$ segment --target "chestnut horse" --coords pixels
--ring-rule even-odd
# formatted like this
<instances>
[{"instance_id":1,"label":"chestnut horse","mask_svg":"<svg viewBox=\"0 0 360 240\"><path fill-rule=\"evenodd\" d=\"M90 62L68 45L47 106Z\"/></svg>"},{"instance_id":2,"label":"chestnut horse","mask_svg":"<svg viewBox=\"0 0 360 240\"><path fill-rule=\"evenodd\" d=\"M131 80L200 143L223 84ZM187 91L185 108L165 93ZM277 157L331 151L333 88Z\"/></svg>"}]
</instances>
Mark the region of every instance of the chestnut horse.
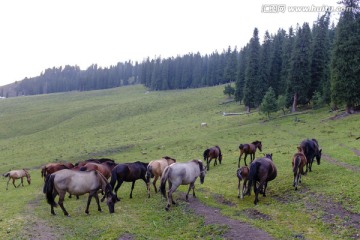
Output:
<instances>
[{"instance_id":1,"label":"chestnut horse","mask_svg":"<svg viewBox=\"0 0 360 240\"><path fill-rule=\"evenodd\" d=\"M298 152L294 154L292 162L292 166L294 175L293 187L294 185L296 191L298 185L300 181L301 184L301 176L305 174L304 171L304 167L306 166L307 162L306 156L304 154L301 147L296 147L298 148Z\"/></svg>"},{"instance_id":2,"label":"chestnut horse","mask_svg":"<svg viewBox=\"0 0 360 240\"><path fill-rule=\"evenodd\" d=\"M212 159L216 159L214 161L214 166L217 165L217 159L219 159L219 163L221 164L222 160L222 155L221 150L219 146L216 146L209 148L205 150L203 154L204 160L207 164L207 170L209 170L210 163Z\"/></svg>"},{"instance_id":3,"label":"chestnut horse","mask_svg":"<svg viewBox=\"0 0 360 240\"><path fill-rule=\"evenodd\" d=\"M245 192L246 194L247 188L247 184L249 172L249 168L247 166L243 166L237 170L238 184L238 198L239 198L243 199ZM244 180L242 190L241 187L241 181Z\"/></svg>"},{"instance_id":4,"label":"chestnut horse","mask_svg":"<svg viewBox=\"0 0 360 240\"><path fill-rule=\"evenodd\" d=\"M28 184L30 185L31 181L31 178L29 172L25 169L21 169L23 170L13 170L8 172L2 175L5 177L7 177L9 178L7 184L6 190L8 190L8 186L9 182L12 178L13 181L13 184L15 188L19 187L20 185L24 186L23 183L23 177L26 177L27 179ZM17 187L15 184L15 180L17 179L21 179L21 181L18 185Z\"/></svg>"},{"instance_id":5,"label":"chestnut horse","mask_svg":"<svg viewBox=\"0 0 360 240\"><path fill-rule=\"evenodd\" d=\"M49 163L42 167L41 172L41 177L43 177L45 183L46 177L46 176L51 174L57 171L64 169L70 169L74 167L75 166L71 163L69 162L65 162L63 163Z\"/></svg>"},{"instance_id":6,"label":"chestnut horse","mask_svg":"<svg viewBox=\"0 0 360 240\"><path fill-rule=\"evenodd\" d=\"M90 162L87 163L81 167L80 167L79 171L87 171L96 170L100 172L106 179L109 179L111 176L111 172L112 170L117 164L113 162L109 161L106 161L102 163Z\"/></svg>"},{"instance_id":7,"label":"chestnut horse","mask_svg":"<svg viewBox=\"0 0 360 240\"><path fill-rule=\"evenodd\" d=\"M239 146L240 154L238 162L238 168L240 168L240 163L242 155L245 153L244 161L245 165L246 166L247 166L246 161L247 155L250 154L251 163L255 158L255 154L257 147L260 151L261 153L262 149L262 145L261 141L255 141L249 144L240 144Z\"/></svg>"},{"instance_id":8,"label":"chestnut horse","mask_svg":"<svg viewBox=\"0 0 360 240\"><path fill-rule=\"evenodd\" d=\"M157 190L156 183L159 178L161 178L163 172L165 168L166 167L176 162L176 159L166 156L162 158L162 159L150 161L148 165L146 175L146 179L148 182L147 191L148 189L148 197L150 197L150 178L154 178L153 183L154 189L156 194L158 192Z\"/></svg>"},{"instance_id":9,"label":"chestnut horse","mask_svg":"<svg viewBox=\"0 0 360 240\"><path fill-rule=\"evenodd\" d=\"M54 209L57 205L55 202L55 197L59 194L59 199L58 203L63 211L65 216L69 216L69 214L66 210L63 204L66 192L76 195L81 195L89 193L85 214L89 214L89 207L92 197L95 197L98 207L98 211L102 211L99 200L98 195L98 190L101 189L105 192L105 196L107 197L107 203L110 213L114 213L114 206L116 202L115 196L110 185L104 176L100 173L96 171L84 172L77 171L73 171L68 169L64 169L47 176L43 190L46 195L47 202L51 207L51 214L55 215Z\"/></svg>"},{"instance_id":10,"label":"chestnut horse","mask_svg":"<svg viewBox=\"0 0 360 240\"><path fill-rule=\"evenodd\" d=\"M315 157L317 161L318 166L320 163L322 151L319 147L318 141L315 139L306 139L301 142L300 146L302 149L302 151L306 157L307 161L306 168L306 172L308 172L308 169L311 173L312 169L312 164L314 160Z\"/></svg>"},{"instance_id":11,"label":"chestnut horse","mask_svg":"<svg viewBox=\"0 0 360 240\"><path fill-rule=\"evenodd\" d=\"M173 199L172 195L180 185L189 185L188 191L186 195L186 201L188 201L188 196L191 189L193 190L193 197L196 197L194 189L195 189L195 183L196 179L200 176L200 183L203 184L206 172L203 165L201 160L196 159L183 163L174 163L164 169L163 176L162 176L160 189L163 196L166 198L166 182L169 181L169 190L167 198L167 204L165 210L168 211L170 207L171 203L176 204Z\"/></svg>"},{"instance_id":12,"label":"chestnut horse","mask_svg":"<svg viewBox=\"0 0 360 240\"><path fill-rule=\"evenodd\" d=\"M257 204L259 200L258 198L258 194L262 192L264 197L266 196L266 192L267 184L270 180L271 181L276 178L277 174L277 170L272 160L272 154L259 159L257 159L251 163L250 168L248 179L249 182L248 185L247 195L250 195L251 191L252 184L254 184L255 199L254 202L255 206ZM257 182L259 182L259 186L257 188Z\"/></svg>"}]
</instances>

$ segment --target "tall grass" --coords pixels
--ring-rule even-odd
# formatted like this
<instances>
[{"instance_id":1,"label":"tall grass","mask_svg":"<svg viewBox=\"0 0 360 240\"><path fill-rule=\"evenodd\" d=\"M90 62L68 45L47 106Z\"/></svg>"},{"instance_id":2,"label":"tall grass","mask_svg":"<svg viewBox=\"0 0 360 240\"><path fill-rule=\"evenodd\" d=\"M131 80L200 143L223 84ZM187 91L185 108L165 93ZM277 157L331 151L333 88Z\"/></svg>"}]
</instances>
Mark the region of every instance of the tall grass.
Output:
<instances>
[{"instance_id":1,"label":"tall grass","mask_svg":"<svg viewBox=\"0 0 360 240\"><path fill-rule=\"evenodd\" d=\"M5 191L7 179L0 181L2 212L0 216L0 235L7 239L25 239L38 237L40 233L30 229L50 231L61 239L116 239L127 233L136 239L219 239L225 227L204 224L203 218L193 213L184 201L179 201L179 205L165 213L165 200L153 193L148 199L144 182L136 181L133 199L129 199L131 183L124 183L118 194L123 200L116 205L116 213L110 216L104 204L102 213L96 212L95 201L91 204L89 217L84 214L87 197L83 196L80 200L66 199L65 206L72 217L64 217L60 208L56 210L58 216L53 217L42 193L43 180L40 176L40 167L46 163L65 160L75 162L94 157L109 157L119 162L148 161L167 155L175 158L180 162L202 157L203 151L210 146L219 145L223 153L223 164L210 168L203 185L197 184L197 196L204 204L218 208L224 215L249 223L266 231L276 238L283 239L302 237L308 239L347 239L357 233L344 219L327 216L325 205L336 205L354 213L360 214L359 184L359 172L322 159L321 166L313 165L313 171L304 177L296 193L292 186L291 159L296 150L296 146L305 138L317 138L325 154L348 166L360 167L359 158L352 149L360 149L355 137L360 136L359 127L360 114L336 120L329 119L335 114L323 109L307 111L295 116L274 115L271 121L257 113L224 117L221 112L244 112L244 107L236 103L220 104L226 100L222 92L224 86L176 91L148 92L142 85L114 89L88 92L76 92L6 99L0 101L0 172L26 167L31 169L32 185L15 189L11 186ZM237 198L237 184L236 171L239 154L238 144L261 140L263 144L263 153L273 153L279 176L269 184L266 198L261 197L258 206L253 205L254 195L241 200ZM200 122L207 122L208 127L200 127ZM184 191L187 187L180 187L178 191ZM175 198L180 198L179 194L175 194Z\"/></svg>"}]
</instances>

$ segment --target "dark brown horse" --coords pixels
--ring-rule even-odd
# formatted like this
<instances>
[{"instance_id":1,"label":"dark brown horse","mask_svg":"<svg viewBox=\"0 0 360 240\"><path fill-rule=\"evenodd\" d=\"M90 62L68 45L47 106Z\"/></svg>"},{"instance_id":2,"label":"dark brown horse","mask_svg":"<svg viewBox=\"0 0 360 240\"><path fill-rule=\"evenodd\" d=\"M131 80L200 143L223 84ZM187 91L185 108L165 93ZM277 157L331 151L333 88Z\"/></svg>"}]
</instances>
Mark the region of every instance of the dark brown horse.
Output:
<instances>
[{"instance_id":1,"label":"dark brown horse","mask_svg":"<svg viewBox=\"0 0 360 240\"><path fill-rule=\"evenodd\" d=\"M205 150L203 154L204 160L207 164L207 170L209 170L210 163L212 159L216 159L214 161L214 166L218 165L217 164L217 159L219 159L219 163L221 164L222 160L222 155L221 150L219 146L215 146L210 148L209 148Z\"/></svg>"},{"instance_id":2,"label":"dark brown horse","mask_svg":"<svg viewBox=\"0 0 360 240\"><path fill-rule=\"evenodd\" d=\"M132 182L132 185L130 194L130 198L132 198L132 194L136 180L141 179L146 183L146 188L147 190L148 182L145 175L147 170L148 163L137 161L138 162L129 163L125 163L119 164L115 167L113 168L111 178L110 184L114 189L117 200L120 201L120 200L117 196L117 192L120 187L124 181L127 182ZM116 182L117 182L117 184L115 188L114 187Z\"/></svg>"},{"instance_id":3,"label":"dark brown horse","mask_svg":"<svg viewBox=\"0 0 360 240\"><path fill-rule=\"evenodd\" d=\"M306 139L301 142L300 146L302 149L302 151L306 157L307 161L306 168L306 172L308 172L308 169L311 173L312 169L312 165L315 157L317 161L318 166L320 163L322 151L319 147L318 141L315 139Z\"/></svg>"},{"instance_id":4,"label":"dark brown horse","mask_svg":"<svg viewBox=\"0 0 360 240\"><path fill-rule=\"evenodd\" d=\"M267 183L272 180L276 178L277 174L277 170L272 160L272 154L270 155L265 155L268 157L265 157L258 159L251 163L250 168L250 170L248 178L248 188L247 195L250 195L252 185L254 185L254 189L255 197L254 204L256 205L257 204L259 200L258 198L258 194L262 192L262 193L265 198L266 194ZM259 182L259 186L257 188L256 184L258 182Z\"/></svg>"},{"instance_id":5,"label":"dark brown horse","mask_svg":"<svg viewBox=\"0 0 360 240\"><path fill-rule=\"evenodd\" d=\"M294 175L293 187L294 185L295 189L296 191L299 181L301 184L301 176L305 174L304 171L304 167L306 166L307 162L306 156L304 154L301 147L296 147L298 148L298 152L294 154L292 162L292 166Z\"/></svg>"},{"instance_id":6,"label":"dark brown horse","mask_svg":"<svg viewBox=\"0 0 360 240\"><path fill-rule=\"evenodd\" d=\"M243 199L245 192L246 194L247 188L247 184L249 172L249 168L247 166L243 166L237 170L238 184L238 198L239 198ZM243 186L241 189L241 181L243 181Z\"/></svg>"},{"instance_id":7,"label":"dark brown horse","mask_svg":"<svg viewBox=\"0 0 360 240\"><path fill-rule=\"evenodd\" d=\"M244 161L245 165L246 166L247 166L246 161L247 155L250 154L251 162L255 159L255 154L257 147L260 151L261 153L262 149L262 145L261 141L255 141L249 144L240 144L239 146L240 154L238 162L238 168L240 168L240 163L242 155L245 153Z\"/></svg>"},{"instance_id":8,"label":"dark brown horse","mask_svg":"<svg viewBox=\"0 0 360 240\"><path fill-rule=\"evenodd\" d=\"M89 171L94 170L98 171L107 179L109 179L111 176L111 172L112 170L117 164L113 162L109 161L106 161L102 163L90 162L87 163L78 170L83 171Z\"/></svg>"}]
</instances>

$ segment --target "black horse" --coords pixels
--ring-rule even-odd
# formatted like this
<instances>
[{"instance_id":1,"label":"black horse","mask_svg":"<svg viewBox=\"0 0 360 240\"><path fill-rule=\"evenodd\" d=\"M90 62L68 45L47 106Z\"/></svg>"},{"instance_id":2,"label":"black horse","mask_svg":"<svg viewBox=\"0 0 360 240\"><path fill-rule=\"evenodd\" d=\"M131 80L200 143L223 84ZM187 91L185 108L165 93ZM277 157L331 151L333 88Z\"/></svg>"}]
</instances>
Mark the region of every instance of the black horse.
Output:
<instances>
[{"instance_id":1,"label":"black horse","mask_svg":"<svg viewBox=\"0 0 360 240\"><path fill-rule=\"evenodd\" d=\"M254 188L255 196L254 204L256 205L259 200L258 199L258 193L262 193L265 198L266 194L267 182L271 181L276 178L277 174L277 170L272 160L272 154L259 159L257 159L251 163L250 168L248 179L248 184L247 195L250 195L252 184L254 184ZM258 181L259 183L258 187L256 186Z\"/></svg>"},{"instance_id":2,"label":"black horse","mask_svg":"<svg viewBox=\"0 0 360 240\"><path fill-rule=\"evenodd\" d=\"M308 172L308 169L311 173L312 169L312 164L314 160L315 157L317 161L318 166L320 163L322 151L319 147L318 141L315 139L306 139L301 142L300 147L302 150L302 151L306 157L307 161L306 168L306 172Z\"/></svg>"},{"instance_id":3,"label":"black horse","mask_svg":"<svg viewBox=\"0 0 360 240\"><path fill-rule=\"evenodd\" d=\"M117 166L113 168L111 175L111 179L110 184L114 190L116 195L117 200L120 200L117 196L117 192L120 187L124 181L127 182L132 182L132 185L130 194L130 198L132 198L132 194L136 180L141 179L145 182L147 187L148 181L145 176L146 175L148 163L137 161L138 162L128 163L118 164ZM114 187L117 180L117 184L115 188Z\"/></svg>"}]
</instances>

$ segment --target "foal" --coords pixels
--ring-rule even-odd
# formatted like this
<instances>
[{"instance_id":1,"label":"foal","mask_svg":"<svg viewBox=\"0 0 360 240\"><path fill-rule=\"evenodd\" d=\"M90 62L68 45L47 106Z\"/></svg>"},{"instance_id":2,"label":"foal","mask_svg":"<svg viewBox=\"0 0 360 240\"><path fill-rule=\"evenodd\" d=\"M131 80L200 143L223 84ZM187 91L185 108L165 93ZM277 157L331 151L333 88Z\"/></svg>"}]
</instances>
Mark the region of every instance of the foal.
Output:
<instances>
[{"instance_id":1,"label":"foal","mask_svg":"<svg viewBox=\"0 0 360 240\"><path fill-rule=\"evenodd\" d=\"M12 178L13 182L13 184L15 188L20 186L20 185L24 186L23 183L23 177L26 177L27 179L28 184L30 185L31 181L31 179L30 175L26 169L21 169L23 170L13 170L6 173L2 175L5 177L9 177L7 184L6 190L8 190L8 186L9 182ZM15 180L17 179L21 179L21 181L18 185L17 187L15 184Z\"/></svg>"},{"instance_id":2,"label":"foal","mask_svg":"<svg viewBox=\"0 0 360 240\"><path fill-rule=\"evenodd\" d=\"M305 174L304 169L305 165L306 167L307 161L306 156L305 156L301 147L297 147L298 151L298 152L294 154L292 162L292 166L294 175L293 187L294 185L295 189L296 191L299 181L301 184L301 176Z\"/></svg>"}]
</instances>

